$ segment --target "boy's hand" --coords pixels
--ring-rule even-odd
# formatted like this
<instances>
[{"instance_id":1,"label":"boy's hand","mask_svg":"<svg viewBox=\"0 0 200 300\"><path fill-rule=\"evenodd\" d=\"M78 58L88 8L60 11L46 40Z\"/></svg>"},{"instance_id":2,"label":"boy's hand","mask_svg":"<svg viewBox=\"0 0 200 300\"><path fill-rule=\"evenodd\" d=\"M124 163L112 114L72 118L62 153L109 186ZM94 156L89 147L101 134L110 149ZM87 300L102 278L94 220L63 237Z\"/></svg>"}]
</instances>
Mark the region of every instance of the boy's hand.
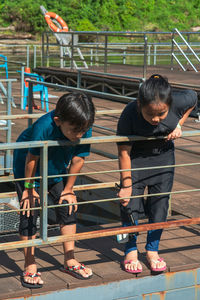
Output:
<instances>
[{"instance_id":1,"label":"boy's hand","mask_svg":"<svg viewBox=\"0 0 200 300\"><path fill-rule=\"evenodd\" d=\"M65 200L70 204L77 203L76 195L75 195L73 191L71 192L67 192L63 190L63 192L62 192L58 203L61 204L62 204L63 200ZM73 208L74 206L74 212L76 212L78 207L77 205L70 205L69 208L69 215L71 215Z\"/></svg>"},{"instance_id":2,"label":"boy's hand","mask_svg":"<svg viewBox=\"0 0 200 300\"><path fill-rule=\"evenodd\" d=\"M132 194L132 186L128 188L121 188L118 194L116 195L121 198L122 198L120 201L120 202L122 205L122 206L126 207L128 204L130 200L131 199L126 198L128 199L122 199L125 197L130 197Z\"/></svg>"},{"instance_id":3,"label":"boy's hand","mask_svg":"<svg viewBox=\"0 0 200 300\"><path fill-rule=\"evenodd\" d=\"M34 190L36 189L25 189L23 192L22 197L20 203L20 208L25 209L29 209L35 207L35 201L37 200L39 205L40 201L40 197L39 194ZM26 213L27 217L30 217L30 210L26 211L23 211L22 214L25 215ZM31 211L31 215L34 215L34 211Z\"/></svg>"}]
</instances>

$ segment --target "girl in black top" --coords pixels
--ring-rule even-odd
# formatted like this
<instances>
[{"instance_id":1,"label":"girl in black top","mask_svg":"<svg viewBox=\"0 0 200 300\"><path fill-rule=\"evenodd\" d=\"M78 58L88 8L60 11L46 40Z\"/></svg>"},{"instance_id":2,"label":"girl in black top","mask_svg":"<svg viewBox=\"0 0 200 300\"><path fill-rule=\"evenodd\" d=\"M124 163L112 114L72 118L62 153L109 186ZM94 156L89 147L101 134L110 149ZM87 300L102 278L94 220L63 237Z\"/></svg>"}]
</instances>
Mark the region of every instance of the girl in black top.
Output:
<instances>
[{"instance_id":1,"label":"girl in black top","mask_svg":"<svg viewBox=\"0 0 200 300\"><path fill-rule=\"evenodd\" d=\"M149 194L155 194L171 192L174 174L174 168L170 167L158 169L152 169L151 167L170 165L174 165L174 144L173 140L179 138L182 134L181 127L196 104L197 100L196 92L189 90L175 90L172 92L170 85L167 80L160 75L153 75L142 84L139 90L138 99L128 104L125 108L121 115L118 123L117 134L122 136L133 135L146 136L144 137L157 136L156 140L150 140L122 143L118 143L119 163L119 169L144 168L149 166L149 170L121 171L121 187L118 195L121 199L121 214L123 225L127 226L131 225L130 218L130 213L134 219L136 224L138 219L144 216L144 202L143 196L146 186ZM146 251L149 264L152 271L159 272L166 270L166 263L158 254L159 242L161 237L162 229L149 231L147 235ZM150 223L162 222L166 221L168 209L169 194L161 195L147 197L146 210ZM132 273L140 273L142 270L142 266L138 259L137 247L136 244L137 236L133 235L126 244L125 251L124 267L125 271ZM129 196L141 195L141 198L129 199L123 199Z\"/></svg>"}]
</instances>

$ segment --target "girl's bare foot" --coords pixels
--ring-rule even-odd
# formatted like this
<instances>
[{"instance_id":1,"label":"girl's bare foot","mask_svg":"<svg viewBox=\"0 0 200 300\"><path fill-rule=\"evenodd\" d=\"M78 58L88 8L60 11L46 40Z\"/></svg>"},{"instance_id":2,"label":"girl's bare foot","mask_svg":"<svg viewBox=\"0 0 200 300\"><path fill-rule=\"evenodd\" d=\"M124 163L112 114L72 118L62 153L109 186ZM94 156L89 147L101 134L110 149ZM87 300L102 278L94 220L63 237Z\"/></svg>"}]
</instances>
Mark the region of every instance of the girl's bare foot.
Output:
<instances>
[{"instance_id":1,"label":"girl's bare foot","mask_svg":"<svg viewBox=\"0 0 200 300\"><path fill-rule=\"evenodd\" d=\"M161 272L165 270L166 270L166 262L161 258L159 256L157 251L147 251L147 259L149 263L151 270L157 272Z\"/></svg>"},{"instance_id":2,"label":"girl's bare foot","mask_svg":"<svg viewBox=\"0 0 200 300\"><path fill-rule=\"evenodd\" d=\"M138 260L138 252L139 251L135 250L130 252L125 256L124 263L124 267L125 271L132 273L140 273L142 270L142 266L140 262Z\"/></svg>"}]
</instances>

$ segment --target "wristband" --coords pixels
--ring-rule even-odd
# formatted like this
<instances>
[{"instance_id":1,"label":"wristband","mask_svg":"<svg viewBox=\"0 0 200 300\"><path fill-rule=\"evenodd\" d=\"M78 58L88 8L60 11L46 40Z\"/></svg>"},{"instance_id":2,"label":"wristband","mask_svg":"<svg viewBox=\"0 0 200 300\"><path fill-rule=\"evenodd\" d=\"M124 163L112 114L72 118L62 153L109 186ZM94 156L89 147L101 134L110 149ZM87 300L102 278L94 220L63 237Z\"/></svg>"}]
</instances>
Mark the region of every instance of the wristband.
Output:
<instances>
[{"instance_id":1,"label":"wristband","mask_svg":"<svg viewBox=\"0 0 200 300\"><path fill-rule=\"evenodd\" d=\"M181 129L182 128L179 122L178 121L177 128Z\"/></svg>"},{"instance_id":2,"label":"wristband","mask_svg":"<svg viewBox=\"0 0 200 300\"><path fill-rule=\"evenodd\" d=\"M28 189L30 189L35 188L35 183L25 182L24 183L24 187Z\"/></svg>"},{"instance_id":3,"label":"wristband","mask_svg":"<svg viewBox=\"0 0 200 300\"><path fill-rule=\"evenodd\" d=\"M132 187L132 185L128 185L130 186L122 186L120 187L124 189Z\"/></svg>"},{"instance_id":4,"label":"wristband","mask_svg":"<svg viewBox=\"0 0 200 300\"><path fill-rule=\"evenodd\" d=\"M116 183L116 185L115 183L116 188L121 188L119 189L124 188L129 188L133 186L131 185L127 186L123 186Z\"/></svg>"}]
</instances>

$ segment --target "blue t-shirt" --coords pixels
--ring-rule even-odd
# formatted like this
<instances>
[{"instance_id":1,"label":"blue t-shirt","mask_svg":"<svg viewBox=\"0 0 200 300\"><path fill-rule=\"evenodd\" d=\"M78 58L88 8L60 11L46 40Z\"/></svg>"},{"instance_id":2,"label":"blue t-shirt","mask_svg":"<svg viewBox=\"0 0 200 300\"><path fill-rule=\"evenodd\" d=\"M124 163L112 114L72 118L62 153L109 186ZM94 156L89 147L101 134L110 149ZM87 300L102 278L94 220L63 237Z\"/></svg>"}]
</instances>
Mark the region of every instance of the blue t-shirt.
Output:
<instances>
[{"instance_id":1,"label":"blue t-shirt","mask_svg":"<svg viewBox=\"0 0 200 300\"><path fill-rule=\"evenodd\" d=\"M69 139L64 136L59 127L55 124L54 117L55 111L53 110L40 118L35 122L28 128L22 132L20 136L18 137L17 142L36 141L43 141L48 140L57 141L62 140L69 141ZM89 155L90 151L90 144L84 145L55 146L48 147L48 175L53 175L66 174L66 169L69 164L71 160L74 156L85 157ZM24 178L25 162L28 151L32 154L38 156L40 155L40 148L27 148L25 149L16 149L14 152L13 166L13 170L15 178ZM62 177L58 177L54 178L48 178L48 185L53 184L62 180ZM92 127L81 137L84 138L88 138L92 136ZM38 162L37 170L35 176L39 176L40 163Z\"/></svg>"}]
</instances>

